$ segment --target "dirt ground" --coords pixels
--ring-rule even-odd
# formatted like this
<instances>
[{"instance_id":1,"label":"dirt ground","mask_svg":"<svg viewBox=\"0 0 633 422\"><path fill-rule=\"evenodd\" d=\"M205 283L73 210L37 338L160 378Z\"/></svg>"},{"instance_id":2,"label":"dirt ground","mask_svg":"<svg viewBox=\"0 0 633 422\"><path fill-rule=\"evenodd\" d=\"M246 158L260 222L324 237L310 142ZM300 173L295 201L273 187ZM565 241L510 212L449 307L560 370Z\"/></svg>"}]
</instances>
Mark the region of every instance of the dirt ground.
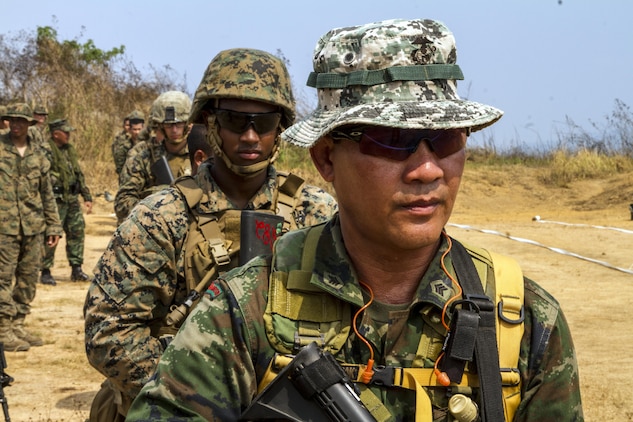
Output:
<instances>
[{"instance_id":1,"label":"dirt ground","mask_svg":"<svg viewBox=\"0 0 633 422\"><path fill-rule=\"evenodd\" d=\"M447 230L458 239L514 256L521 264L526 274L541 284L559 300L570 323L578 357L586 421L633 421L633 401L626 398L633 389L633 333L628 317L628 310L633 299L633 222L628 208L633 199L632 174L618 175L609 179L576 182L565 188L545 187L537 181L538 171L520 166L500 169L467 169L456 208ZM87 417L90 403L103 377L90 367L84 355L82 307L88 283L69 282L70 270L61 244L53 273L58 281L57 287L39 285L31 316L27 320L27 326L45 339L45 345L20 353L6 353L7 371L15 380L4 389L12 421L83 421ZM111 204L97 197L94 215L87 216L87 234L84 270L91 272L115 227Z\"/></svg>"}]
</instances>

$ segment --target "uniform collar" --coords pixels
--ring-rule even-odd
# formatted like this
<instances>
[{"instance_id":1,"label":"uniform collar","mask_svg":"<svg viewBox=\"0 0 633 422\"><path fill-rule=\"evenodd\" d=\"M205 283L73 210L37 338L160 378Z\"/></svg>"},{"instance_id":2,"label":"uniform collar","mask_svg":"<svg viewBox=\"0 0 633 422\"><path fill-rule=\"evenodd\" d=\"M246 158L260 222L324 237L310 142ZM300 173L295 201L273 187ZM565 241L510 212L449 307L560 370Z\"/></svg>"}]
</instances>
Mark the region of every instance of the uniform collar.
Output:
<instances>
[{"instance_id":1,"label":"uniform collar","mask_svg":"<svg viewBox=\"0 0 633 422\"><path fill-rule=\"evenodd\" d=\"M342 300L352 303L357 306L363 306L363 297L357 275L345 248L342 238L338 214L325 226L317 247L317 254L311 282L317 286ZM412 307L421 304L429 304L442 309L447 300L454 294L452 281L443 271L440 264L441 256L448 246L446 239L443 236L440 245L428 269L421 279L411 304ZM445 259L445 265L452 277L456 277L449 254Z\"/></svg>"}]
</instances>

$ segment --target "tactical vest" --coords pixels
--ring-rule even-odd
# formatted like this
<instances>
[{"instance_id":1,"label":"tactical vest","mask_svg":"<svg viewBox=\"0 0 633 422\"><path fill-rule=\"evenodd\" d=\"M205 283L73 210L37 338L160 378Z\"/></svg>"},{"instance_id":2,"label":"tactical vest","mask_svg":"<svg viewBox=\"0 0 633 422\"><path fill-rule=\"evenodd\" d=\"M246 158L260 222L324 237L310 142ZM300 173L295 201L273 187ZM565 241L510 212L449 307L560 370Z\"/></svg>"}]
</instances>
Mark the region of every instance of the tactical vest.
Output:
<instances>
[{"instance_id":1,"label":"tactical vest","mask_svg":"<svg viewBox=\"0 0 633 422\"><path fill-rule=\"evenodd\" d=\"M301 254L301 268L291 268L277 255L273 255L273 266L269 282L269 295L264 321L269 342L277 353L259 386L260 393L289 361L288 355L296 353L299 348L315 341L324 350L335 356L344 346L351 330L351 305L336 298L310 284L315 259L317 243L323 228L323 224L311 228L307 233ZM493 379L501 373L502 408L495 418L511 421L521 400L521 382L518 366L520 344L524 329L523 320L524 283L521 268L513 259L478 248L466 246L467 253L475 268L486 294L494 305L493 328L496 332L496 342L500 364L493 369ZM388 379L381 379L382 385L416 390L416 422L432 420L432 407L430 398L423 387L441 387L434 368L391 368ZM393 419L381 402L361 380L367 365L349 364L339 362L361 391L361 399L377 421L388 421ZM418 347L419 355L425 356L425 351L432 350L431 343L443 345L444 341L431 327L425 327ZM474 372L467 367L460 383L453 383L449 386L480 387L480 381L485 375ZM434 361L438 356L430 356Z\"/></svg>"},{"instance_id":2,"label":"tactical vest","mask_svg":"<svg viewBox=\"0 0 633 422\"><path fill-rule=\"evenodd\" d=\"M189 218L189 224L184 245L184 266L185 280L188 296L183 304L173 305L160 332L161 335L175 334L183 320L211 281L221 274L237 266L240 249L240 234L241 210L224 210L213 213L202 213L197 205L208 200L207 195L198 185L192 176L186 176L175 181L174 185L182 194L186 201ZM256 211L283 216L285 223L281 233L298 228L293 213L294 209L299 205L304 179L291 173L277 172L277 189L273 196L273 202L270 209Z\"/></svg>"}]
</instances>

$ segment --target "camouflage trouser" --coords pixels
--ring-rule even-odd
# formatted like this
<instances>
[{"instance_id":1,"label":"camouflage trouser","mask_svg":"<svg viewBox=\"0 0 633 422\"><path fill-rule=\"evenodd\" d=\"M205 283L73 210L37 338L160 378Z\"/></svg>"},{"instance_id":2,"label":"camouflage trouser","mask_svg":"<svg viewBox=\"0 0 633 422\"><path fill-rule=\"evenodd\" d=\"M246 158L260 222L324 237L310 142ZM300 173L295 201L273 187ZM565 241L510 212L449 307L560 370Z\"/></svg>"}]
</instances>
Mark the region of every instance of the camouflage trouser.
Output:
<instances>
[{"instance_id":1,"label":"camouflage trouser","mask_svg":"<svg viewBox=\"0 0 633 422\"><path fill-rule=\"evenodd\" d=\"M83 262L85 231L85 222L79 200L77 195L72 195L68 202L58 200L57 204L60 220L62 224L66 239L66 254L68 261L71 266L81 266ZM42 268L49 269L53 266L56 247L52 248L45 246L45 253L42 265Z\"/></svg>"},{"instance_id":2,"label":"camouflage trouser","mask_svg":"<svg viewBox=\"0 0 633 422\"><path fill-rule=\"evenodd\" d=\"M0 316L13 317L17 314L30 314L30 304L35 296L43 252L44 234L29 236L20 235L16 236L0 234ZM12 283L15 276L15 284Z\"/></svg>"}]
</instances>

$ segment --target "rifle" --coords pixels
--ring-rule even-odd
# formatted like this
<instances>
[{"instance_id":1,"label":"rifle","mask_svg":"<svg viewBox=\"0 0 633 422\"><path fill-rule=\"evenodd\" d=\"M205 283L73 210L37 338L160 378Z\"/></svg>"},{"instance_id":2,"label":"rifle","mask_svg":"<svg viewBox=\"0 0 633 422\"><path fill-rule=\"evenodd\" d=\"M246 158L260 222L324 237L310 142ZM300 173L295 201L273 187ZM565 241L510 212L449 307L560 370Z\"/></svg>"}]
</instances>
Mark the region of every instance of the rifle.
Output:
<instances>
[{"instance_id":1,"label":"rifle","mask_svg":"<svg viewBox=\"0 0 633 422\"><path fill-rule=\"evenodd\" d=\"M293 421L318 421L329 420L335 422L375 422L375 419L362 403L355 386L331 354L320 350L315 341L302 349L290 362L254 400L241 416L242 421L281 419Z\"/></svg>"},{"instance_id":2,"label":"rifle","mask_svg":"<svg viewBox=\"0 0 633 422\"><path fill-rule=\"evenodd\" d=\"M6 361L4 350L4 343L0 342L0 404L1 402L5 420L5 422L10 422L10 418L9 414L8 405L4 392L4 387L10 386L10 385L14 380L14 378L8 375L5 371L7 366Z\"/></svg>"}]
</instances>

